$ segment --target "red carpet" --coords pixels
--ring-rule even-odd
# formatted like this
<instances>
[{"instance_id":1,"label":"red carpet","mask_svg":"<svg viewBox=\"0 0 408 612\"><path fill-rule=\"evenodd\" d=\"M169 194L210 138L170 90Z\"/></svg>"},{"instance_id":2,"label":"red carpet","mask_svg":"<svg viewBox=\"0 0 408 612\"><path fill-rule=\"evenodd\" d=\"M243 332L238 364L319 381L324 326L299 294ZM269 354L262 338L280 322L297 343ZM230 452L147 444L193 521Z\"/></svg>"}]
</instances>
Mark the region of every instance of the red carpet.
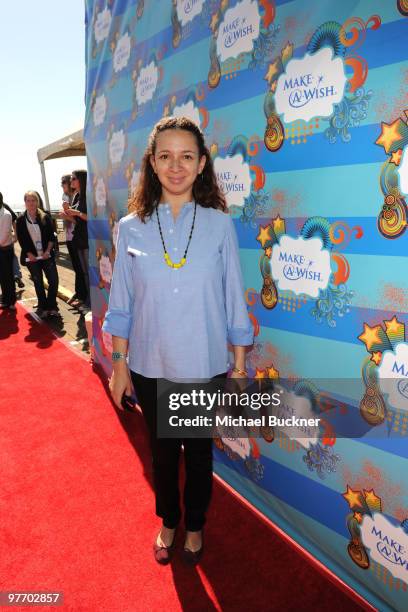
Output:
<instances>
[{"instance_id":1,"label":"red carpet","mask_svg":"<svg viewBox=\"0 0 408 612\"><path fill-rule=\"evenodd\" d=\"M17 316L0 312L0 377L2 490L1 497L1 590L59 590L64 592L64 605L54 609L101 611L203 610L248 611L285 610L352 611L360 608L307 563L269 528L220 485L216 484L206 535L206 553L198 569L188 569L176 557L171 566L161 567L156 564L151 553L151 545L159 523L153 512L153 496L150 484L150 471L144 425L139 414L117 413L106 394L104 384L87 363L56 339L46 327L34 322L19 305ZM183 545L180 533L178 546Z\"/></svg>"}]
</instances>

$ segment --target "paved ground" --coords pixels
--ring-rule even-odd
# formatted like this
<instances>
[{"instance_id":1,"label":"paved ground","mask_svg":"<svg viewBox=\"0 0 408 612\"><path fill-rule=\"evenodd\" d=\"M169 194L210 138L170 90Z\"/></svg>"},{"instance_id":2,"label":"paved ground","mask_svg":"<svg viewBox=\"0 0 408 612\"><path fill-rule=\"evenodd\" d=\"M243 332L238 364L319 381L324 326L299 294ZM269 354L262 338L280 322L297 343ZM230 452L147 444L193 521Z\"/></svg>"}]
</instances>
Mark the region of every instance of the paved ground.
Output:
<instances>
[{"instance_id":1,"label":"paved ground","mask_svg":"<svg viewBox=\"0 0 408 612\"><path fill-rule=\"evenodd\" d=\"M89 346L85 324L85 315L66 303L69 298L74 293L74 274L66 247L65 243L60 243L60 252L57 258L57 264L59 276L59 290L58 305L61 318L48 319L43 322L51 328L58 337L62 337L76 349L81 352L89 354ZM16 287L18 300L23 303L25 307L32 311L32 315L36 317L34 312L37 300L33 284L30 278L27 268L22 266L23 280L25 284L24 290ZM20 249L17 243L15 250L18 258L20 254Z\"/></svg>"}]
</instances>

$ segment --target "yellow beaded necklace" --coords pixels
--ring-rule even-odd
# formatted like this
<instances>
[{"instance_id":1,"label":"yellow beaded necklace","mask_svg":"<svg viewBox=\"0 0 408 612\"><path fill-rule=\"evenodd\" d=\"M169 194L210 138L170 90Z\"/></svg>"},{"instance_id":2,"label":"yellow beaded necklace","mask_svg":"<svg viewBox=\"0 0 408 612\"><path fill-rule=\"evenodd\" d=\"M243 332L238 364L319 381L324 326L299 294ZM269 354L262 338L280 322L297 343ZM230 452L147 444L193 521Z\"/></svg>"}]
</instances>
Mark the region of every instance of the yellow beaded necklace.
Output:
<instances>
[{"instance_id":1,"label":"yellow beaded necklace","mask_svg":"<svg viewBox=\"0 0 408 612\"><path fill-rule=\"evenodd\" d=\"M158 206L156 206L156 213L160 235L163 247L164 253L164 260L168 266L174 269L178 269L185 265L187 252L190 244L194 228L195 222L196 213L197 205L195 201L194 205L194 209L193 220L187 245L184 254L179 263L173 263L166 249L161 227L158 211Z\"/></svg>"}]
</instances>

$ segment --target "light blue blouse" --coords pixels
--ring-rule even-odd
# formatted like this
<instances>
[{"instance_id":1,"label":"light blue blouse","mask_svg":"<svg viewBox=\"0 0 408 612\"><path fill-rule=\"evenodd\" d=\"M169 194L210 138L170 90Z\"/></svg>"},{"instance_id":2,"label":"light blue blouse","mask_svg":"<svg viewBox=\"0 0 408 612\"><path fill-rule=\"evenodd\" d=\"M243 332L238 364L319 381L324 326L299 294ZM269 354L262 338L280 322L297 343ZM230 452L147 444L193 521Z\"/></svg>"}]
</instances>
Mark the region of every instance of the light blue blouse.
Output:
<instances>
[{"instance_id":1,"label":"light blue blouse","mask_svg":"<svg viewBox=\"0 0 408 612\"><path fill-rule=\"evenodd\" d=\"M148 377L173 379L192 378L209 378L228 370L228 344L247 346L253 344L253 329L245 304L236 233L230 216L217 210L197 206L195 225L185 264L181 269L173 269L166 265L155 212L144 224L134 215L128 215L120 220L114 267L108 309L103 327L109 333L129 340L129 369ZM179 262L185 251L193 220L194 204L190 202L184 205L175 221L168 204L160 204L158 211L166 248L173 262Z\"/></svg>"}]
</instances>

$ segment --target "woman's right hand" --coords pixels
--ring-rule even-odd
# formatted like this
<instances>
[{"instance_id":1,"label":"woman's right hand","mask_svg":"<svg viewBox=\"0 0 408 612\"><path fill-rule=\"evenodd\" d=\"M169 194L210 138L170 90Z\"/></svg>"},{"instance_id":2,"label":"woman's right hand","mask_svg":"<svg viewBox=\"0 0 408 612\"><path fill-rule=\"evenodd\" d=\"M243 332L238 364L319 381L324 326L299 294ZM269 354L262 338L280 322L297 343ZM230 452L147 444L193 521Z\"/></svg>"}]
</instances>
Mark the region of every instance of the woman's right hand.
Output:
<instances>
[{"instance_id":1,"label":"woman's right hand","mask_svg":"<svg viewBox=\"0 0 408 612\"><path fill-rule=\"evenodd\" d=\"M37 261L36 257L30 252L27 253L27 257L31 263L32 261L33 263Z\"/></svg>"},{"instance_id":2,"label":"woman's right hand","mask_svg":"<svg viewBox=\"0 0 408 612\"><path fill-rule=\"evenodd\" d=\"M132 393L132 385L128 367L126 361L115 364L109 383L109 388L115 405L120 409L123 409L121 404L123 395L125 394L130 396Z\"/></svg>"}]
</instances>

